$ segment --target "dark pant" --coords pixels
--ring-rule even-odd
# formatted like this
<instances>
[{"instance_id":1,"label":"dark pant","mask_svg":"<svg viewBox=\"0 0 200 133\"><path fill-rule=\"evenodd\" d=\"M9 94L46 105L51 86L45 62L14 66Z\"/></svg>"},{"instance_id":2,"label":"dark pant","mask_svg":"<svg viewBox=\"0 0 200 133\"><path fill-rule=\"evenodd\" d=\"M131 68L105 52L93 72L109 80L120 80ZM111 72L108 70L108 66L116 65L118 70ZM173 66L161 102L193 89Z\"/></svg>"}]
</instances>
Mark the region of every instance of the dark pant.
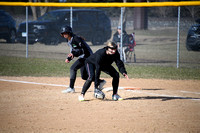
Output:
<instances>
[{"instance_id":1,"label":"dark pant","mask_svg":"<svg viewBox=\"0 0 200 133\"><path fill-rule=\"evenodd\" d=\"M82 79L86 80L88 77L87 72L85 68L85 62L84 64L85 60L84 58L79 58L79 59L74 62L74 63L70 68L70 86L69 84L70 88L74 88L75 80L76 80L77 70L80 69Z\"/></svg>"},{"instance_id":2,"label":"dark pant","mask_svg":"<svg viewBox=\"0 0 200 133\"><path fill-rule=\"evenodd\" d=\"M101 67L101 71L105 72L106 73L112 77L113 78L112 83L113 91L113 95L116 94L117 94L119 83L119 74L113 66L109 65L107 66ZM95 76L95 66L91 64L86 63L86 69L88 73L88 78L84 84L81 94L85 95L86 92L89 88ZM97 88L98 84L95 84L95 88Z\"/></svg>"}]
</instances>

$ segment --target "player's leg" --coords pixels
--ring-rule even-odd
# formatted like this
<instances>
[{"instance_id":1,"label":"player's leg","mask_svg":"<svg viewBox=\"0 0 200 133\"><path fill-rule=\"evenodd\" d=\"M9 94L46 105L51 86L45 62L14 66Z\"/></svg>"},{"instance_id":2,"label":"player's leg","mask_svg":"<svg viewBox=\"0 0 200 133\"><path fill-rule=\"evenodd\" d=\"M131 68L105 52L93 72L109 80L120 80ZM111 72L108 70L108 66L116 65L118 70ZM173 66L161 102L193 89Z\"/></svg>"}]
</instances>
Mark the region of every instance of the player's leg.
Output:
<instances>
[{"instance_id":1,"label":"player's leg","mask_svg":"<svg viewBox=\"0 0 200 133\"><path fill-rule=\"evenodd\" d=\"M84 64L83 62L85 62L83 60L85 59L79 59L74 62L74 63L70 68L70 81L69 88L67 88L67 89L62 91L62 93L74 93L75 92L74 85L76 80L77 70L81 68Z\"/></svg>"},{"instance_id":2,"label":"player's leg","mask_svg":"<svg viewBox=\"0 0 200 133\"><path fill-rule=\"evenodd\" d=\"M72 66L70 68L70 86L69 84L70 88L74 88L75 80L76 80L77 70L84 66L84 63L85 59L81 58L77 60L76 60Z\"/></svg>"},{"instance_id":3,"label":"player's leg","mask_svg":"<svg viewBox=\"0 0 200 133\"><path fill-rule=\"evenodd\" d=\"M103 68L102 67L102 71L106 73L112 77L113 78L112 82L113 90L113 94L117 94L119 82L119 74L114 67L110 65L111 66L107 66Z\"/></svg>"},{"instance_id":4,"label":"player's leg","mask_svg":"<svg viewBox=\"0 0 200 133\"><path fill-rule=\"evenodd\" d=\"M80 68L81 76L83 80L87 80L88 79L88 75L85 65ZM103 90L103 87L106 83L107 82L103 79L99 79L99 87L97 87L101 90ZM94 82L94 78L93 76L93 80Z\"/></svg>"},{"instance_id":5,"label":"player's leg","mask_svg":"<svg viewBox=\"0 0 200 133\"><path fill-rule=\"evenodd\" d=\"M101 70L108 74L113 78L112 82L113 92L112 99L115 100L123 100L118 94L119 79L119 74L113 66L108 66L103 69Z\"/></svg>"},{"instance_id":6,"label":"player's leg","mask_svg":"<svg viewBox=\"0 0 200 133\"><path fill-rule=\"evenodd\" d=\"M102 90L105 88L103 87L106 83L107 82L103 79L104 80L100 79L99 82L99 89Z\"/></svg>"},{"instance_id":7,"label":"player's leg","mask_svg":"<svg viewBox=\"0 0 200 133\"><path fill-rule=\"evenodd\" d=\"M81 77L83 80L87 80L88 78L87 69L86 71L85 65L80 68Z\"/></svg>"},{"instance_id":8,"label":"player's leg","mask_svg":"<svg viewBox=\"0 0 200 133\"><path fill-rule=\"evenodd\" d=\"M86 63L85 66L88 74L88 78L85 82L82 89L81 94L79 97L79 101L84 101L84 96L87 91L91 85L91 83L92 83L95 72L94 66L91 64Z\"/></svg>"}]
</instances>

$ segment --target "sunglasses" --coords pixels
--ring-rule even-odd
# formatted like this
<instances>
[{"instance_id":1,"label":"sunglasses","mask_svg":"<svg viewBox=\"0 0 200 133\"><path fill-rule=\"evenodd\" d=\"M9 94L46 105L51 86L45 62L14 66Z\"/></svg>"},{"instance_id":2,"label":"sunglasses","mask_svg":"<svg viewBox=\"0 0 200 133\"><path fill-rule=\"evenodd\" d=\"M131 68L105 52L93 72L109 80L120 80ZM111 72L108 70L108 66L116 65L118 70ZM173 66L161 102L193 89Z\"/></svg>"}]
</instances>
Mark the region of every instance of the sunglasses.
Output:
<instances>
[{"instance_id":1,"label":"sunglasses","mask_svg":"<svg viewBox=\"0 0 200 133\"><path fill-rule=\"evenodd\" d=\"M114 47L109 47L109 46L107 47L113 50L116 50L118 48Z\"/></svg>"}]
</instances>

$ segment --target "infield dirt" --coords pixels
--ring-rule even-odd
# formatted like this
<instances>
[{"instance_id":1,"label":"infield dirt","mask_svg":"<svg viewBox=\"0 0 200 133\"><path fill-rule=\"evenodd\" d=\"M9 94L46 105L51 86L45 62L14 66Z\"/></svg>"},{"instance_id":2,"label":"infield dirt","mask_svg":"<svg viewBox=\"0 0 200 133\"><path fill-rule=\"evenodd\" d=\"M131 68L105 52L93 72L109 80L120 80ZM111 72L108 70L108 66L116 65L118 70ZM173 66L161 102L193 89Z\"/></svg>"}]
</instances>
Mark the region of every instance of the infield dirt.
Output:
<instances>
[{"instance_id":1,"label":"infield dirt","mask_svg":"<svg viewBox=\"0 0 200 133\"><path fill-rule=\"evenodd\" d=\"M169 80L147 79L133 79L127 80L123 78L120 79L120 87L140 87L141 90L130 91L124 90L119 90L119 95L123 97L124 101L112 101L111 99L112 91L106 92L106 99L102 101L98 100L93 97L93 84L86 94L84 102L79 102L78 99L84 81L77 77L76 86L76 93L72 94L62 94L61 92L65 87L52 86L48 84L68 85L69 78L61 77L0 77L0 79L34 82L39 83L46 83L46 85L39 85L16 82L0 81L0 132L12 132L16 133L29 132L53 133L57 132L68 133L101 133L99 132L110 133L114 132L119 133L134 133L146 132L153 133L168 132L195 133L200 132L200 112L200 80ZM111 87L111 78L106 78L107 83L104 87Z\"/></svg>"}]
</instances>

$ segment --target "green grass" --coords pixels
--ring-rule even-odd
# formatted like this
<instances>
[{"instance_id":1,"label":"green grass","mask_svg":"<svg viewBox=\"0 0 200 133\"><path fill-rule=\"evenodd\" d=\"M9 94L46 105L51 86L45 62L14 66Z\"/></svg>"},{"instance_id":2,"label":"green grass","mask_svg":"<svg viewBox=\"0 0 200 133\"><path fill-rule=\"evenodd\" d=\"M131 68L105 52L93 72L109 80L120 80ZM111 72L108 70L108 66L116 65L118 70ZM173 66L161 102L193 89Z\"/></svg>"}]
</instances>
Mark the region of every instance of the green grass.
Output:
<instances>
[{"instance_id":1,"label":"green grass","mask_svg":"<svg viewBox=\"0 0 200 133\"><path fill-rule=\"evenodd\" d=\"M0 75L3 76L69 76L69 70L70 66L68 63L68 65L62 60L63 61L59 60L43 59L31 58L25 59L27 58L13 57L9 57L1 56L0 59Z\"/></svg>"},{"instance_id":2,"label":"green grass","mask_svg":"<svg viewBox=\"0 0 200 133\"><path fill-rule=\"evenodd\" d=\"M69 71L71 66L73 62L68 64L67 64L62 60L52 59L48 59L28 58L29 59L18 57L14 57L0 56L0 76L33 76L40 77L38 76L54 77L52 76L59 77L65 77L70 75ZM178 69L174 67L154 66L146 66L130 65L126 65L127 73L128 71L128 76L131 78L144 78L165 79L185 79L183 80L191 79L200 80L200 69L196 68L180 68ZM105 74L102 74L102 77L110 77ZM78 76L80 76L80 74L78 71Z\"/></svg>"},{"instance_id":3,"label":"green grass","mask_svg":"<svg viewBox=\"0 0 200 133\"><path fill-rule=\"evenodd\" d=\"M170 67L156 66L137 66L135 67L127 66L127 69L131 76L131 77L136 78L148 78L165 79L198 79L199 81L200 77L200 69L194 68L180 68L178 69L174 67Z\"/></svg>"}]
</instances>

